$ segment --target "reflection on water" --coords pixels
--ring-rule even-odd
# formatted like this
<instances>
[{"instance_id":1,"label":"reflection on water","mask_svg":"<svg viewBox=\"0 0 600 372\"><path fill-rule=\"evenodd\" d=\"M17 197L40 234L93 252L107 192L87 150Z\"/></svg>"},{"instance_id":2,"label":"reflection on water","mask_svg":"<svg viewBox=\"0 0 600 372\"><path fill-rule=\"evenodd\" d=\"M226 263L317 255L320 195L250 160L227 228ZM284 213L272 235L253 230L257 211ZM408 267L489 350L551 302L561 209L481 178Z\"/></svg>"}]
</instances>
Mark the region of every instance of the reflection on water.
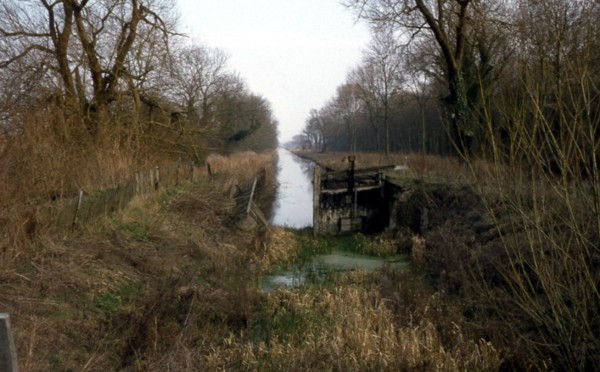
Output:
<instances>
[{"instance_id":1,"label":"reflection on water","mask_svg":"<svg viewBox=\"0 0 600 372\"><path fill-rule=\"evenodd\" d=\"M263 292L270 292L280 288L286 289L295 288L301 286L305 284L306 280L305 274L297 270L292 271L287 271L274 275L270 275L262 279L260 287Z\"/></svg>"},{"instance_id":2,"label":"reflection on water","mask_svg":"<svg viewBox=\"0 0 600 372\"><path fill-rule=\"evenodd\" d=\"M271 223L276 226L284 226L294 228L301 228L311 226L313 217L313 198L312 174L313 164L292 154L281 147L278 151L278 171L277 178L278 184L276 205L275 205Z\"/></svg>"}]
</instances>

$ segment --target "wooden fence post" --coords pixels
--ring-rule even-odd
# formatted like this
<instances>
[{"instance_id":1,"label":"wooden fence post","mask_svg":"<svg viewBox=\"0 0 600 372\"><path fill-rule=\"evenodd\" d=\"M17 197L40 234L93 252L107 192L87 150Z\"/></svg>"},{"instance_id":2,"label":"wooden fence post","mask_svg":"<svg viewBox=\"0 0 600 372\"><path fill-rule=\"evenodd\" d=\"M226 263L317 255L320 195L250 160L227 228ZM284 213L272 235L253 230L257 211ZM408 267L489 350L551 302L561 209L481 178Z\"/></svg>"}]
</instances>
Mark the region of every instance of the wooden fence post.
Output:
<instances>
[{"instance_id":1,"label":"wooden fence post","mask_svg":"<svg viewBox=\"0 0 600 372\"><path fill-rule=\"evenodd\" d=\"M248 204L246 208L246 214L247 216L250 212L252 205L252 201L255 193L257 182L257 178L255 178L252 186Z\"/></svg>"},{"instance_id":2,"label":"wooden fence post","mask_svg":"<svg viewBox=\"0 0 600 372\"><path fill-rule=\"evenodd\" d=\"M13 372L18 372L18 367L17 363L16 350L11 331L9 314L5 313L0 313L0 371Z\"/></svg>"},{"instance_id":3,"label":"wooden fence post","mask_svg":"<svg viewBox=\"0 0 600 372\"><path fill-rule=\"evenodd\" d=\"M78 215L81 207L83 196L83 190L79 190L79 194L75 210L74 214L71 228L74 229L77 224L78 219Z\"/></svg>"},{"instance_id":4,"label":"wooden fence post","mask_svg":"<svg viewBox=\"0 0 600 372\"><path fill-rule=\"evenodd\" d=\"M137 195L141 194L140 187L140 177L139 172L135 172L135 184L134 195Z\"/></svg>"},{"instance_id":5,"label":"wooden fence post","mask_svg":"<svg viewBox=\"0 0 600 372\"><path fill-rule=\"evenodd\" d=\"M157 166L156 165L155 170L154 185L154 189L155 191L159 189L160 180L159 167Z\"/></svg>"}]
</instances>

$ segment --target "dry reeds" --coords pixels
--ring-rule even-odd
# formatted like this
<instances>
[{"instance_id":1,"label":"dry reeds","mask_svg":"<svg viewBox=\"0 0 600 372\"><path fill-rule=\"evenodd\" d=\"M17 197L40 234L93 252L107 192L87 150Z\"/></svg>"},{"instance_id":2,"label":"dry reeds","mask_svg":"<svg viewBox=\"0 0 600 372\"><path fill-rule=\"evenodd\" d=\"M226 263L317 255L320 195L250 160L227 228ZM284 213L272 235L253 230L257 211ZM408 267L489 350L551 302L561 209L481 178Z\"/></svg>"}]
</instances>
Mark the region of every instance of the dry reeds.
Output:
<instances>
[{"instance_id":1,"label":"dry reeds","mask_svg":"<svg viewBox=\"0 0 600 372\"><path fill-rule=\"evenodd\" d=\"M449 156L441 156L417 154L393 153L386 157L384 154L379 153L355 153L356 160L355 169L378 167L398 166L402 171L406 172L412 176L419 177L425 176L429 178L448 180L459 179L466 179L470 178L470 169L461 164L457 159ZM294 152L303 157L308 158L325 167L330 169L339 171L348 169L347 153L322 153L307 151L296 151Z\"/></svg>"},{"instance_id":2,"label":"dry reeds","mask_svg":"<svg viewBox=\"0 0 600 372\"><path fill-rule=\"evenodd\" d=\"M363 286L347 284L330 290L326 289L295 292L279 291L270 297L261 318L256 319L253 326L259 339L251 342L230 339L222 346L215 348L203 358L203 367L210 369L219 369L237 366L247 369L294 370L402 370L408 369L453 370L469 369L480 370L496 370L501 362L497 351L487 342L474 342L465 340L459 327L455 325L455 343L450 346L444 343L434 324L425 320L413 325L398 324L388 303L374 292Z\"/></svg>"},{"instance_id":3,"label":"dry reeds","mask_svg":"<svg viewBox=\"0 0 600 372\"><path fill-rule=\"evenodd\" d=\"M296 257L299 245L295 234L291 231L280 228L271 228L268 232L268 236L262 240L263 250L261 257L261 264L266 269L293 262Z\"/></svg>"},{"instance_id":4,"label":"dry reeds","mask_svg":"<svg viewBox=\"0 0 600 372\"><path fill-rule=\"evenodd\" d=\"M275 156L274 152L270 152L259 154L248 151L246 152L233 154L229 156L225 156L213 154L208 156L206 162L209 169L212 174L220 174L225 173L231 178L236 179L240 182L247 182L253 178L261 172L270 171Z\"/></svg>"}]
</instances>

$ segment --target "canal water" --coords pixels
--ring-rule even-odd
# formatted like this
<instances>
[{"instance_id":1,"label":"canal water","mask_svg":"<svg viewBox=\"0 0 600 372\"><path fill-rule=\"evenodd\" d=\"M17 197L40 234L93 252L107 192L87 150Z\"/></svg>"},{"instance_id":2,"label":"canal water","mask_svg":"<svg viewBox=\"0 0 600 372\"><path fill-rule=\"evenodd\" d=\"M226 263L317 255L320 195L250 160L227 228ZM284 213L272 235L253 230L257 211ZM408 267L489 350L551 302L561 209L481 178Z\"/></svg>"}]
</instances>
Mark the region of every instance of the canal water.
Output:
<instances>
[{"instance_id":1,"label":"canal water","mask_svg":"<svg viewBox=\"0 0 600 372\"><path fill-rule=\"evenodd\" d=\"M278 186L276 197L276 201L271 222L273 226L279 226L299 229L312 226L313 216L313 190L312 181L313 163L297 156L282 148L278 148L278 172L277 176Z\"/></svg>"},{"instance_id":2,"label":"canal water","mask_svg":"<svg viewBox=\"0 0 600 372\"><path fill-rule=\"evenodd\" d=\"M393 270L399 270L408 266L409 262L407 255L396 255L385 257L380 257L368 256L356 253L344 251L334 251L328 254L323 254L315 255L310 264L298 265L286 269L274 274L266 276L261 283L261 290L268 292L281 288L289 289L301 286L307 284L323 284L327 282L329 273L338 272L336 273L360 270L367 272L371 272L386 267Z\"/></svg>"}]
</instances>

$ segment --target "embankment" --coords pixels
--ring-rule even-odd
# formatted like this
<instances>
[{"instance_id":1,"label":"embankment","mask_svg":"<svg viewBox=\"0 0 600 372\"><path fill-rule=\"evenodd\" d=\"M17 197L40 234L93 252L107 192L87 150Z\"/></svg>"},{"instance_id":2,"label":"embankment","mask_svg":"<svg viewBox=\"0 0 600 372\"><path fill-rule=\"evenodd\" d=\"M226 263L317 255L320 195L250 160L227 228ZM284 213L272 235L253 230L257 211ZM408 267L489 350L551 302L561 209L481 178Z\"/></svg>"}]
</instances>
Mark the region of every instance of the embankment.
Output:
<instances>
[{"instance_id":1,"label":"embankment","mask_svg":"<svg viewBox=\"0 0 600 372\"><path fill-rule=\"evenodd\" d=\"M261 184L253 200L267 211L274 197L274 154L262 155L247 153L232 158L212 157L213 176L204 175L194 183L185 182L150 195L135 197L123 210L94 219L70 232L47 228L44 220L36 220L36 229L25 235L9 261L3 262L0 272L0 311L10 313L21 371L60 370L163 370L164 365L180 370L192 370L186 355L204 352L204 348L223 339L230 330L243 328L258 302L252 289L262 271L258 261L265 253L269 232L259 226L245 231L239 229L235 203L230 191L234 184L246 184L258 173Z\"/></svg>"}]
</instances>

